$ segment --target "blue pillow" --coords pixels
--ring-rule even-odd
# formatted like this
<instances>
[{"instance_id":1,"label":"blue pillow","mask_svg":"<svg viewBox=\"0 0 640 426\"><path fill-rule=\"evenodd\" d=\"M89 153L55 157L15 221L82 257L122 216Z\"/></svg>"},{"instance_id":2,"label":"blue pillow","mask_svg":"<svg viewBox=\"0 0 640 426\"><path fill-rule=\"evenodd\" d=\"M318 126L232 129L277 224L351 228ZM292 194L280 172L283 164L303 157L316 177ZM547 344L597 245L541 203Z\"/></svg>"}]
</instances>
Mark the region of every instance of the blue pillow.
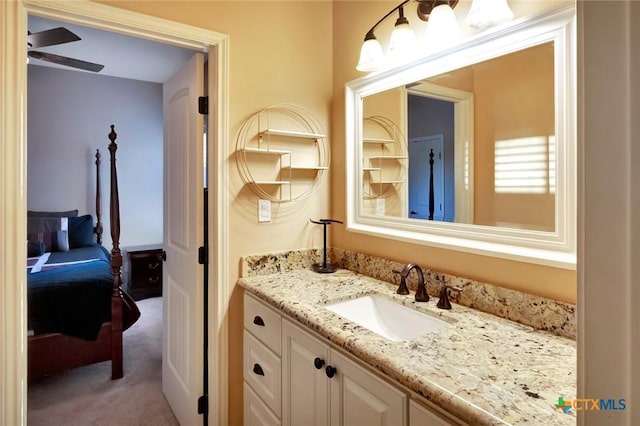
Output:
<instances>
[{"instance_id":1,"label":"blue pillow","mask_svg":"<svg viewBox=\"0 0 640 426\"><path fill-rule=\"evenodd\" d=\"M84 247L96 244L96 236L94 233L93 215L84 215L77 217L69 217L68 220L69 242L70 249Z\"/></svg>"}]
</instances>

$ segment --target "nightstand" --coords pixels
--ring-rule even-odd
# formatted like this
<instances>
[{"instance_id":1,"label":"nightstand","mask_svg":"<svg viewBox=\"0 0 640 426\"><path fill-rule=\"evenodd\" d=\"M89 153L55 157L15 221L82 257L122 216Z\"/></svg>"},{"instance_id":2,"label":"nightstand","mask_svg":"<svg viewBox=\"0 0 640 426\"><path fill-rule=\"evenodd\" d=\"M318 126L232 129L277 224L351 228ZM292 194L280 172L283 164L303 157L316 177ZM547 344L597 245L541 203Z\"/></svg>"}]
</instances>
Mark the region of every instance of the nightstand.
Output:
<instances>
[{"instance_id":1,"label":"nightstand","mask_svg":"<svg viewBox=\"0 0 640 426\"><path fill-rule=\"evenodd\" d=\"M149 245L143 246L129 247L125 249L127 253L129 261L128 282L126 286L126 291L136 300L162 295L162 277L163 273L162 268L162 249L161 245Z\"/></svg>"}]
</instances>

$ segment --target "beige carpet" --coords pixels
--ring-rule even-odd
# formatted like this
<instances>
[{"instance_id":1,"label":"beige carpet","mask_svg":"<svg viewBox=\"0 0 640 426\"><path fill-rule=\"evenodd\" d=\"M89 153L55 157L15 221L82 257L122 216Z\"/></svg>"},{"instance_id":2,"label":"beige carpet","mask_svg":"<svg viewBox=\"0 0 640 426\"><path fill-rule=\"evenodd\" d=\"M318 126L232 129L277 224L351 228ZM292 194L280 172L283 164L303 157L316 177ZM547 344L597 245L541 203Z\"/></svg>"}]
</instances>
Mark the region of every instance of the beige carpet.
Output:
<instances>
[{"instance_id":1,"label":"beige carpet","mask_svg":"<svg viewBox=\"0 0 640 426\"><path fill-rule=\"evenodd\" d=\"M161 384L162 298L151 298L137 302L142 315L137 323L124 333L124 378L117 380L110 380L110 362L105 362L75 369L57 376L43 379L29 386L28 393L28 426L47 425L83 426L88 425L104 426L147 425L179 425L162 393Z\"/></svg>"}]
</instances>

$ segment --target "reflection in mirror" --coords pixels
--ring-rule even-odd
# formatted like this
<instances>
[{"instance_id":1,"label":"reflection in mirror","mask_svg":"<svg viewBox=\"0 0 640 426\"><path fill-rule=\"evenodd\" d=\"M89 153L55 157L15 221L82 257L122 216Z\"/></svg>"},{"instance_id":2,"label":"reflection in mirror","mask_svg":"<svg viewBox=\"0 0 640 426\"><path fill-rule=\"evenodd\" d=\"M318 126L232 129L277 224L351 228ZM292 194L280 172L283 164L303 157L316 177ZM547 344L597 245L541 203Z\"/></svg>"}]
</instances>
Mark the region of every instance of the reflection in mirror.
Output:
<instances>
[{"instance_id":1,"label":"reflection in mirror","mask_svg":"<svg viewBox=\"0 0 640 426\"><path fill-rule=\"evenodd\" d=\"M551 41L368 96L363 98L363 150L362 189L364 213L387 216L471 224L549 232L555 231L556 193L555 86L554 45Z\"/></svg>"},{"instance_id":2,"label":"reflection in mirror","mask_svg":"<svg viewBox=\"0 0 640 426\"><path fill-rule=\"evenodd\" d=\"M478 254L572 269L576 263L576 74L575 5L567 5L518 20L499 30L479 34L441 52L426 54L410 62L376 72L347 83L345 90L347 229L352 232ZM374 137L368 123L372 117L384 117L402 136L386 143L362 142Z\"/></svg>"}]
</instances>

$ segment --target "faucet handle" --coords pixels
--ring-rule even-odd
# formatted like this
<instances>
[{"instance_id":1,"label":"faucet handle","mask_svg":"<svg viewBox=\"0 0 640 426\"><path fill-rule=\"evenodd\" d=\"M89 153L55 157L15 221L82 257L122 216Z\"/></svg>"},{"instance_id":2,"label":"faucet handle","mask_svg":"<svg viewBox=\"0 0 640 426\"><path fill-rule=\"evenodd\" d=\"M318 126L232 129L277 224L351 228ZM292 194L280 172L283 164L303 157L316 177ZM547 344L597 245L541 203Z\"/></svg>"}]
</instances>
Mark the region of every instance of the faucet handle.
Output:
<instances>
[{"instance_id":1,"label":"faucet handle","mask_svg":"<svg viewBox=\"0 0 640 426\"><path fill-rule=\"evenodd\" d=\"M452 308L451 304L449 300L449 294L448 290L461 291L462 291L462 288L443 285L440 293L439 300L437 304L437 308L449 310Z\"/></svg>"},{"instance_id":2,"label":"faucet handle","mask_svg":"<svg viewBox=\"0 0 640 426\"><path fill-rule=\"evenodd\" d=\"M400 284L396 292L398 294L403 295L407 295L409 294L409 290L406 284L406 278L402 271L400 271L395 269L391 271L394 273L399 274L400 274L401 278L400 279Z\"/></svg>"}]
</instances>

